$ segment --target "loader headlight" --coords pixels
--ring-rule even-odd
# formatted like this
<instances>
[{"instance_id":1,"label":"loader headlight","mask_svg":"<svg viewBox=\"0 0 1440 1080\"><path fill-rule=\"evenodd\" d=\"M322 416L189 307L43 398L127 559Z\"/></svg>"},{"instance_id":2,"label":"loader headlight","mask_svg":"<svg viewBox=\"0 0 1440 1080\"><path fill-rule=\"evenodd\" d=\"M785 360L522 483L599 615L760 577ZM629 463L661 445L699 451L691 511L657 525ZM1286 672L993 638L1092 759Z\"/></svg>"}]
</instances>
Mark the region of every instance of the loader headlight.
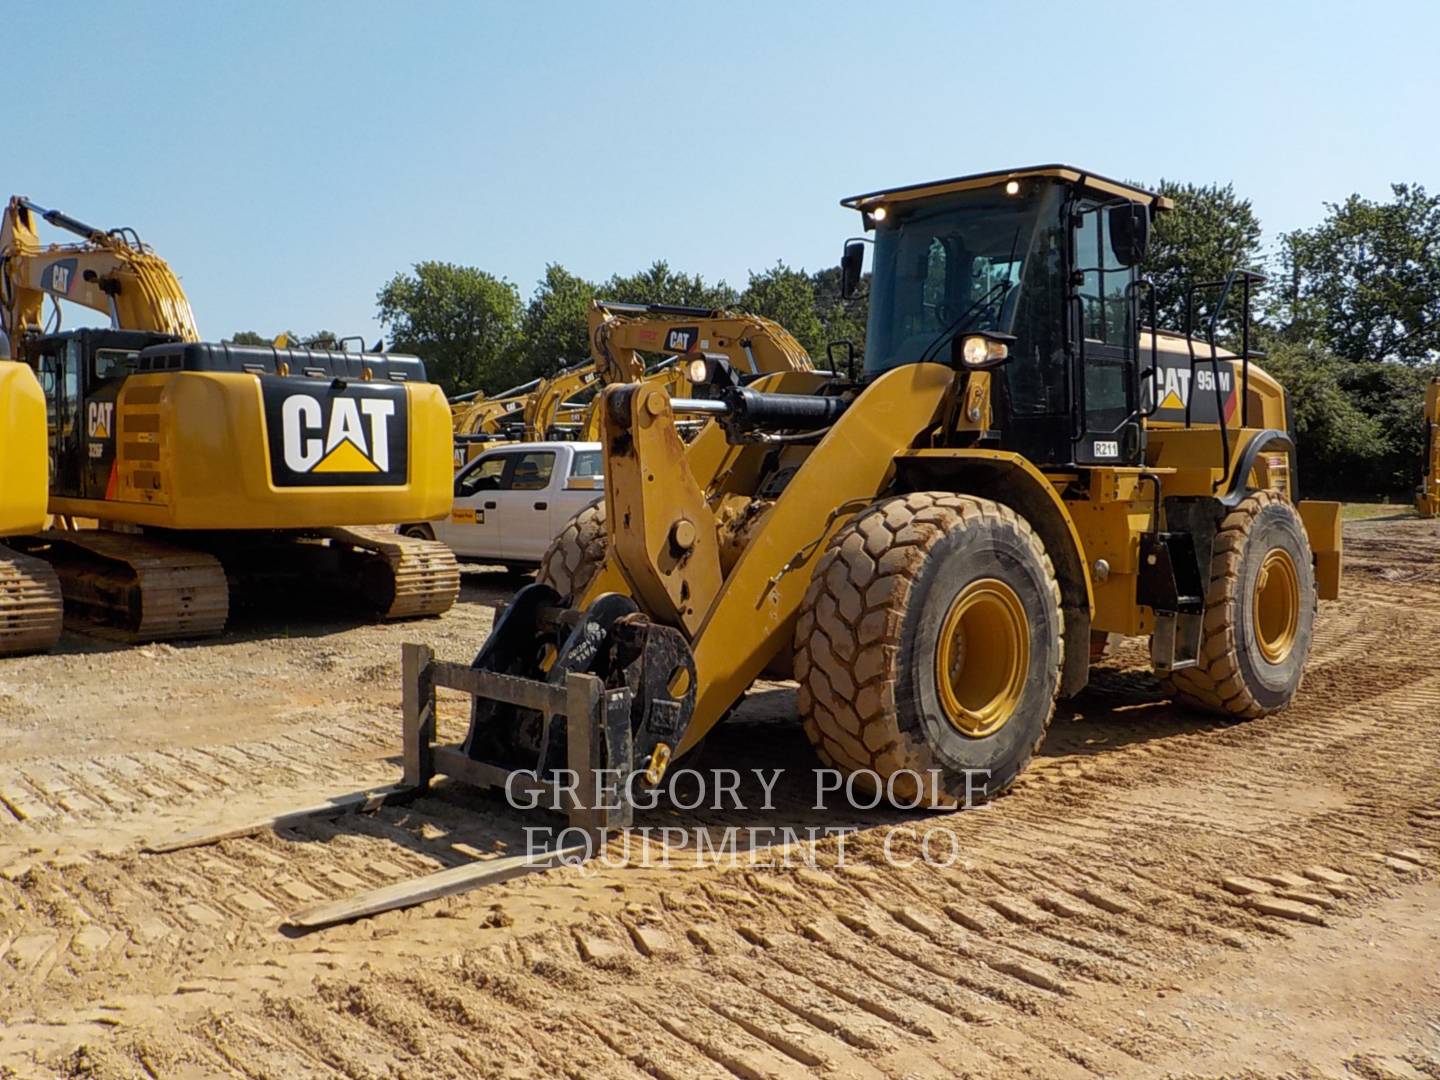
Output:
<instances>
[{"instance_id":1,"label":"loader headlight","mask_svg":"<svg viewBox=\"0 0 1440 1080\"><path fill-rule=\"evenodd\" d=\"M701 385L709 381L710 375L709 364L702 356L688 361L686 372L687 379L694 385Z\"/></svg>"},{"instance_id":2,"label":"loader headlight","mask_svg":"<svg viewBox=\"0 0 1440 1080\"><path fill-rule=\"evenodd\" d=\"M978 369L998 365L1008 357L1008 344L991 336L976 334L967 336L962 340L961 359L965 366Z\"/></svg>"}]
</instances>

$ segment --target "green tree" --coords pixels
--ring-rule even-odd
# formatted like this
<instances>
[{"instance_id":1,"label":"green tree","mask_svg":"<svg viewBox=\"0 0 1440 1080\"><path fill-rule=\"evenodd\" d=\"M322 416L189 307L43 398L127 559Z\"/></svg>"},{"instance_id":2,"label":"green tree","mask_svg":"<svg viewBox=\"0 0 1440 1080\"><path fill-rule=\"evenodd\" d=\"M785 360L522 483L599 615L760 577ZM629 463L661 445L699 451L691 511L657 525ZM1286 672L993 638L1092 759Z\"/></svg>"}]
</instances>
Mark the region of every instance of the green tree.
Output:
<instances>
[{"instance_id":1,"label":"green tree","mask_svg":"<svg viewBox=\"0 0 1440 1080\"><path fill-rule=\"evenodd\" d=\"M1393 202L1375 202L1353 194L1343 203L1327 205L1327 218L1314 228L1288 233L1282 240L1282 278L1277 315L1291 338L1317 342L1351 360L1392 360L1411 365L1440 362L1440 195L1431 196L1420 185L1392 184Z\"/></svg>"},{"instance_id":2,"label":"green tree","mask_svg":"<svg viewBox=\"0 0 1440 1080\"><path fill-rule=\"evenodd\" d=\"M1419 479L1425 434L1419 418L1427 379L1422 371L1392 362L1352 361L1318 345L1294 341L1273 330L1264 334L1268 354L1260 363L1285 386L1297 448L1300 488L1303 495L1374 499L1385 494L1404 499Z\"/></svg>"},{"instance_id":3,"label":"green tree","mask_svg":"<svg viewBox=\"0 0 1440 1080\"><path fill-rule=\"evenodd\" d=\"M1187 290L1190 285L1221 280L1233 269L1253 267L1260 261L1262 229L1249 200L1238 197L1232 185L1199 185L1162 180L1157 190L1174 201L1175 209L1155 215L1149 249L1141 271L1154 282L1159 326L1183 331L1185 323ZM1214 303L1218 290L1195 294L1196 326ZM1239 312L1227 302L1227 316L1231 321Z\"/></svg>"},{"instance_id":4,"label":"green tree","mask_svg":"<svg viewBox=\"0 0 1440 1080\"><path fill-rule=\"evenodd\" d=\"M562 367L582 361L590 356L587 322L587 309L597 292L594 284L570 273L557 263L547 264L544 278L540 281L526 308L522 321L522 331L525 369L519 378L526 379L550 374Z\"/></svg>"},{"instance_id":5,"label":"green tree","mask_svg":"<svg viewBox=\"0 0 1440 1080\"><path fill-rule=\"evenodd\" d=\"M221 341L243 346L254 346L269 345L273 339L252 331L240 331Z\"/></svg>"},{"instance_id":6,"label":"green tree","mask_svg":"<svg viewBox=\"0 0 1440 1080\"><path fill-rule=\"evenodd\" d=\"M650 303L692 306L714 309L734 307L738 298L736 292L723 281L714 284L706 283L700 275L688 275L671 269L666 261L655 261L648 269L626 276L614 275L600 289L602 299L632 303Z\"/></svg>"},{"instance_id":7,"label":"green tree","mask_svg":"<svg viewBox=\"0 0 1440 1080\"><path fill-rule=\"evenodd\" d=\"M491 392L513 383L520 343L521 300L515 285L476 268L434 261L416 263L412 273L397 273L377 295L379 321L389 332L394 350L414 353L426 361L430 377L449 394L477 388Z\"/></svg>"},{"instance_id":8,"label":"green tree","mask_svg":"<svg viewBox=\"0 0 1440 1080\"><path fill-rule=\"evenodd\" d=\"M824 365L826 335L824 327L818 314L812 278L802 270L795 270L778 261L774 267L760 274L750 273L747 288L740 295L738 305L741 310L766 317L784 326L810 354L819 367Z\"/></svg>"},{"instance_id":9,"label":"green tree","mask_svg":"<svg viewBox=\"0 0 1440 1080\"><path fill-rule=\"evenodd\" d=\"M811 275L812 288L815 298L815 310L823 329L823 338L827 345L831 342L850 341L854 348L857 364L861 363L865 348L869 301L869 276L864 277L854 297L845 298L841 294L841 271L839 265L820 270ZM823 350L813 357L819 366L828 366ZM844 366L844 350L837 350L835 364Z\"/></svg>"}]
</instances>

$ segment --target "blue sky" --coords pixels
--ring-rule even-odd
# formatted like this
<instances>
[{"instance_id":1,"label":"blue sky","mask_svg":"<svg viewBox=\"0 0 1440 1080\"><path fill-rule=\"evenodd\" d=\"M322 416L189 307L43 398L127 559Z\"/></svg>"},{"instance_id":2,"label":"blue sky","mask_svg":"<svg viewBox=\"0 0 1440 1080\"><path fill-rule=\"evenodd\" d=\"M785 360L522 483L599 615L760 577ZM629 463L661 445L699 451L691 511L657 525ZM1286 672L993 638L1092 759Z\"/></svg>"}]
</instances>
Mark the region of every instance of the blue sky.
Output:
<instances>
[{"instance_id":1,"label":"blue sky","mask_svg":"<svg viewBox=\"0 0 1440 1080\"><path fill-rule=\"evenodd\" d=\"M858 191L988 169L1061 160L1121 178L1232 182L1253 201L1269 236L1318 220L1324 203L1355 191L1382 198L1393 179L1440 186L1440 4L1431 2L1001 3L537 3L203 2L9 3L5 34L24 67L12 70L9 136L0 174L10 190L102 226L132 225L180 272L204 334L322 328L374 336L374 294L392 274L423 258L474 264L515 282L527 297L549 260L597 280L667 258L674 266L737 284L778 260L810 268L833 262L858 222L837 201Z\"/></svg>"}]
</instances>

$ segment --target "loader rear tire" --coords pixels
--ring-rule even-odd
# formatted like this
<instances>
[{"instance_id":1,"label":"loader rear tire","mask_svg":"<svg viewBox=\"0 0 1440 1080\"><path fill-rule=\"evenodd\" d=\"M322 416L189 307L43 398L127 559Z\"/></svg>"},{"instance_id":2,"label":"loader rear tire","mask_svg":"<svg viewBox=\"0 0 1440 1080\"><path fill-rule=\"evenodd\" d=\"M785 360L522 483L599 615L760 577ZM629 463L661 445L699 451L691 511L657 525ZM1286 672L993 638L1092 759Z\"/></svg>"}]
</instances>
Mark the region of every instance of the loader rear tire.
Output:
<instances>
[{"instance_id":1,"label":"loader rear tire","mask_svg":"<svg viewBox=\"0 0 1440 1080\"><path fill-rule=\"evenodd\" d=\"M563 598L572 602L581 595L604 563L607 551L606 503L602 500L587 507L574 517L553 541L542 558L536 581L550 586Z\"/></svg>"},{"instance_id":2,"label":"loader rear tire","mask_svg":"<svg viewBox=\"0 0 1440 1080\"><path fill-rule=\"evenodd\" d=\"M1063 617L1059 590L1050 558L1029 524L1011 509L990 500L941 492L921 492L882 500L838 531L817 565L796 622L795 659L799 709L805 731L823 762L852 775L854 787L903 805L955 806L984 801L1006 791L1041 745L1053 713L1063 657Z\"/></svg>"},{"instance_id":3,"label":"loader rear tire","mask_svg":"<svg viewBox=\"0 0 1440 1080\"><path fill-rule=\"evenodd\" d=\"M1300 686L1313 637L1317 595L1311 551L1303 524L1293 504L1279 491L1267 490L1252 493L1224 517L1214 543L1198 665L1171 673L1165 680L1174 699L1187 707L1240 719L1260 718L1287 705Z\"/></svg>"}]
</instances>

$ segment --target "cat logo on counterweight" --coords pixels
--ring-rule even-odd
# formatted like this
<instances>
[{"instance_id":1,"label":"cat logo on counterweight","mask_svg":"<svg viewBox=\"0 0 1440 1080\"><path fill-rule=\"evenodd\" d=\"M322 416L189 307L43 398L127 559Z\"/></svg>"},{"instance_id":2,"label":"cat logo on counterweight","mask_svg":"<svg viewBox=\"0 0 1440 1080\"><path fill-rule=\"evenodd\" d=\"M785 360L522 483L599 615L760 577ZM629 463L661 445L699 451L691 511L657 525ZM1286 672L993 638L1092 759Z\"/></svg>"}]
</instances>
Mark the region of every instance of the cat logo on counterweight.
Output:
<instances>
[{"instance_id":1,"label":"cat logo on counterweight","mask_svg":"<svg viewBox=\"0 0 1440 1080\"><path fill-rule=\"evenodd\" d=\"M307 385L307 381L285 378L266 378L262 380L272 481L276 487L404 485L408 477L408 402L402 386L355 383Z\"/></svg>"}]
</instances>

